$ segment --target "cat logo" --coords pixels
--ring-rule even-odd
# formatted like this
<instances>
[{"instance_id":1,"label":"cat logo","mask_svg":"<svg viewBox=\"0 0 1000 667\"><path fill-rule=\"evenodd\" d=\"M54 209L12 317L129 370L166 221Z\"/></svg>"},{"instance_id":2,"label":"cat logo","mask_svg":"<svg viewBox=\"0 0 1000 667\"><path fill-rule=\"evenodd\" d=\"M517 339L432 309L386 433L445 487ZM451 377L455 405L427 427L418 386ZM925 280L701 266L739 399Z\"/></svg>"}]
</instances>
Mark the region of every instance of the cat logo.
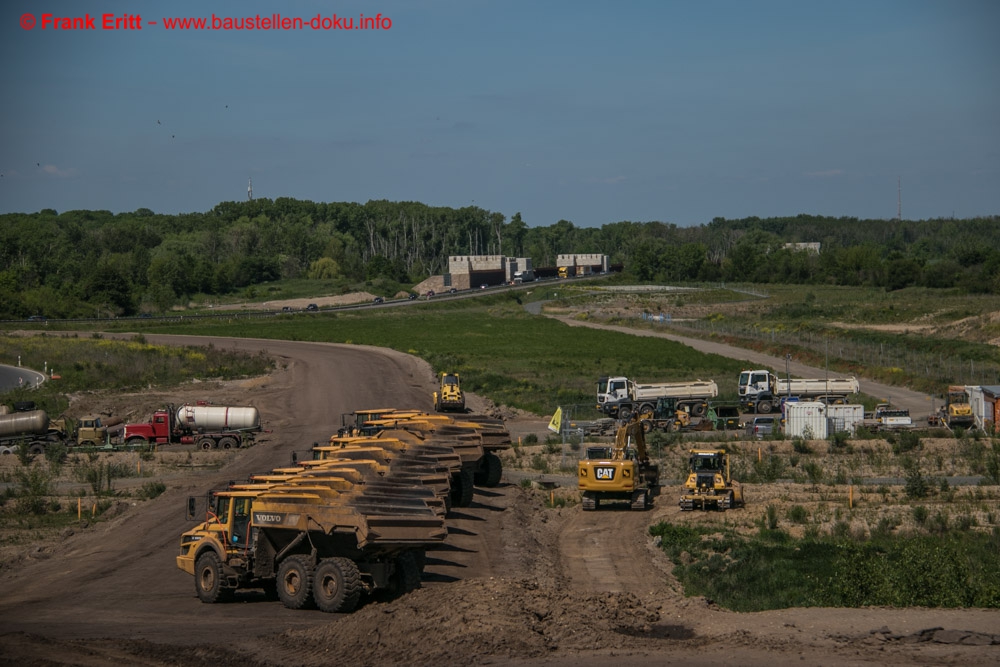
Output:
<instances>
[{"instance_id":1,"label":"cat logo","mask_svg":"<svg viewBox=\"0 0 1000 667\"><path fill-rule=\"evenodd\" d=\"M595 472L597 480L613 480L615 475L615 467L597 467Z\"/></svg>"}]
</instances>

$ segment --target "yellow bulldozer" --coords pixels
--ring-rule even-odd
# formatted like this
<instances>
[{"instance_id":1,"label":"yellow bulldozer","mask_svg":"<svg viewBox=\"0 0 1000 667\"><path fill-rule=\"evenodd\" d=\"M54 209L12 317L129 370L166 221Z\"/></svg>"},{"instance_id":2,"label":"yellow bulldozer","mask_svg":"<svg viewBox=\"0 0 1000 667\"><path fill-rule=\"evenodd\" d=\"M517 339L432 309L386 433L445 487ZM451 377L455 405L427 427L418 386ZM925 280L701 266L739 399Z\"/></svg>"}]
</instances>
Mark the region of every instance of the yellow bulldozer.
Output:
<instances>
[{"instance_id":1,"label":"yellow bulldozer","mask_svg":"<svg viewBox=\"0 0 1000 667\"><path fill-rule=\"evenodd\" d=\"M452 411L465 412L465 398L460 385L460 378L458 373L442 373L441 378L439 391L433 393L433 398L435 410L439 412Z\"/></svg>"},{"instance_id":2,"label":"yellow bulldozer","mask_svg":"<svg viewBox=\"0 0 1000 667\"><path fill-rule=\"evenodd\" d=\"M731 479L729 455L724 449L701 450L692 448L689 459L689 474L685 483L685 488L679 503L681 510L688 511L698 508L704 510L711 509L724 510L745 506L745 499L741 483Z\"/></svg>"},{"instance_id":3,"label":"yellow bulldozer","mask_svg":"<svg viewBox=\"0 0 1000 667\"><path fill-rule=\"evenodd\" d=\"M603 501L610 500L628 501L632 509L645 510L650 506L654 497L659 494L659 467L650 461L646 446L643 424L637 417L618 428L614 445L610 447L587 447L587 458L578 462L578 487L582 494L582 508L587 511L598 509Z\"/></svg>"}]
</instances>

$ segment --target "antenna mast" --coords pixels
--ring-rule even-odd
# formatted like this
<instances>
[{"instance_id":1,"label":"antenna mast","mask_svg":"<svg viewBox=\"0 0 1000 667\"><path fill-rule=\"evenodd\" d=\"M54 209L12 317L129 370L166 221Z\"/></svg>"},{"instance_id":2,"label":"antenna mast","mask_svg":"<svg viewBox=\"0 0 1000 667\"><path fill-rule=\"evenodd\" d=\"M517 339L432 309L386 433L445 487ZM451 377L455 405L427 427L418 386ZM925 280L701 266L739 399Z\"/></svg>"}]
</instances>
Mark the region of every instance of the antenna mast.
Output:
<instances>
[{"instance_id":1,"label":"antenna mast","mask_svg":"<svg viewBox=\"0 0 1000 667\"><path fill-rule=\"evenodd\" d=\"M896 219L902 221L903 217L903 181L902 177L896 177Z\"/></svg>"},{"instance_id":2,"label":"antenna mast","mask_svg":"<svg viewBox=\"0 0 1000 667\"><path fill-rule=\"evenodd\" d=\"M251 201L253 200L252 183L252 178L251 176L248 180L248 200Z\"/></svg>"}]
</instances>

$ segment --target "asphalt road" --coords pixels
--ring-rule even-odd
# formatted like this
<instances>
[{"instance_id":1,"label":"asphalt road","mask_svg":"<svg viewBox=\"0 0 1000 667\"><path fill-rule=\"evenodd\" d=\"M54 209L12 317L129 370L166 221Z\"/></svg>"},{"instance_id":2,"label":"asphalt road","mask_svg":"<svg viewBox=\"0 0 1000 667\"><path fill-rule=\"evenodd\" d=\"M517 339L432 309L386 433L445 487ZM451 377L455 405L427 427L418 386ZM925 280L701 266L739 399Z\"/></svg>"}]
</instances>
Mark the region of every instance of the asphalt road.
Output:
<instances>
[{"instance_id":1,"label":"asphalt road","mask_svg":"<svg viewBox=\"0 0 1000 667\"><path fill-rule=\"evenodd\" d=\"M0 365L0 393L26 385L30 386L37 385L44 381L45 377L43 373L23 367Z\"/></svg>"}]
</instances>

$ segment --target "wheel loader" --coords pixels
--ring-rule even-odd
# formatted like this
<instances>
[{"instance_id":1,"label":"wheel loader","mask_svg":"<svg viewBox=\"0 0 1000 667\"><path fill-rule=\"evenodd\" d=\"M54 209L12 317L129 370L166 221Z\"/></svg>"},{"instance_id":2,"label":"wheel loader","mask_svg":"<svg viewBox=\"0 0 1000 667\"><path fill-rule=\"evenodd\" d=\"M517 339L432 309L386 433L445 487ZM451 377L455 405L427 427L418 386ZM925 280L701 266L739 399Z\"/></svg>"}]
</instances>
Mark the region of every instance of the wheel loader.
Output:
<instances>
[{"instance_id":1,"label":"wheel loader","mask_svg":"<svg viewBox=\"0 0 1000 667\"><path fill-rule=\"evenodd\" d=\"M464 395L461 389L460 382L460 378L458 373L442 373L439 390L433 394L433 398L435 410L439 412L451 411L464 412L466 408Z\"/></svg>"},{"instance_id":2,"label":"wheel loader","mask_svg":"<svg viewBox=\"0 0 1000 667\"><path fill-rule=\"evenodd\" d=\"M746 506L741 483L731 479L729 455L724 449L699 450L691 449L689 459L689 474L684 485L685 489L679 501L680 508L685 511L697 509L705 510L710 509L723 510Z\"/></svg>"},{"instance_id":3,"label":"wheel loader","mask_svg":"<svg viewBox=\"0 0 1000 667\"><path fill-rule=\"evenodd\" d=\"M644 510L650 507L654 497L659 494L659 467L650 461L646 447L643 423L636 417L617 429L615 444L610 447L587 447L587 458L578 462L578 487L582 493L582 508L586 511L597 510L604 501L628 501L632 509Z\"/></svg>"}]
</instances>

